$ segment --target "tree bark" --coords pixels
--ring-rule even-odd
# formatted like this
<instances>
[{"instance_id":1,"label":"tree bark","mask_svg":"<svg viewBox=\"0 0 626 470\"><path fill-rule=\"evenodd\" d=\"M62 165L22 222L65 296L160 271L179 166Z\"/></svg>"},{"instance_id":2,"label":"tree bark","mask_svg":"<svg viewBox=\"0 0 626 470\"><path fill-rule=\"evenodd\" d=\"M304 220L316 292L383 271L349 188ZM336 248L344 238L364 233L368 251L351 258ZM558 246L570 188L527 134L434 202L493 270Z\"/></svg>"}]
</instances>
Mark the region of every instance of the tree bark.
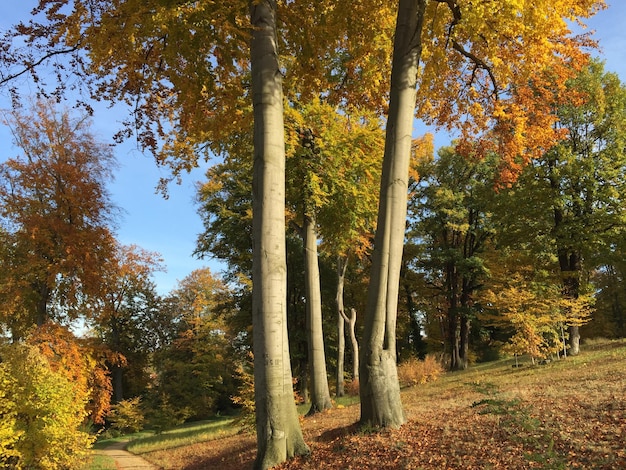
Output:
<instances>
[{"instance_id":1,"label":"tree bark","mask_svg":"<svg viewBox=\"0 0 626 470\"><path fill-rule=\"evenodd\" d=\"M336 383L336 397L344 396L345 392L345 382L344 378L345 370L345 315L344 296L345 276L348 262L346 258L338 256L337 261L337 280L336 295L337 317L337 360Z\"/></svg>"},{"instance_id":2,"label":"tree bark","mask_svg":"<svg viewBox=\"0 0 626 470\"><path fill-rule=\"evenodd\" d=\"M558 256L563 287L563 297L574 300L579 298L580 293L580 281L582 270L582 265L581 256L573 250L569 250L561 248L559 251ZM579 326L574 324L569 326L569 349L568 354L577 356L580 352L580 337Z\"/></svg>"},{"instance_id":3,"label":"tree bark","mask_svg":"<svg viewBox=\"0 0 626 470\"><path fill-rule=\"evenodd\" d=\"M48 319L48 305L50 298L50 289L48 285L44 282L36 282L35 289L39 297L37 304L36 325L39 327L44 325Z\"/></svg>"},{"instance_id":4,"label":"tree bark","mask_svg":"<svg viewBox=\"0 0 626 470\"><path fill-rule=\"evenodd\" d=\"M356 329L357 313L356 309L352 308L350 309L351 315L347 320L349 327L349 331L351 343L353 354L353 365L352 370L353 380L359 381L359 346L358 341L356 335Z\"/></svg>"},{"instance_id":5,"label":"tree bark","mask_svg":"<svg viewBox=\"0 0 626 470\"><path fill-rule=\"evenodd\" d=\"M257 448L257 455L254 465L255 469L265 469L275 466L291 457L309 452L302 435L294 399L287 330L287 296L285 222L285 161L282 78L278 60L276 25L276 2L271 0L250 1L250 14L252 29L251 49L252 93L254 116L253 224L253 337Z\"/></svg>"},{"instance_id":6,"label":"tree bark","mask_svg":"<svg viewBox=\"0 0 626 470\"><path fill-rule=\"evenodd\" d=\"M389 113L387 123L379 208L373 256L372 272L368 294L360 370L361 423L377 426L399 427L406 421L401 402L396 363L396 325L399 282L406 225L408 178L416 95L418 65L421 54L421 36L426 0L400 0L395 35L391 82Z\"/></svg>"},{"instance_id":7,"label":"tree bark","mask_svg":"<svg viewBox=\"0 0 626 470\"><path fill-rule=\"evenodd\" d=\"M332 408L332 404L329 390L324 347L320 278L319 270L315 221L312 217L305 216L303 231L304 236L305 264L306 310L307 321L308 357L311 382L311 405L308 415Z\"/></svg>"}]
</instances>

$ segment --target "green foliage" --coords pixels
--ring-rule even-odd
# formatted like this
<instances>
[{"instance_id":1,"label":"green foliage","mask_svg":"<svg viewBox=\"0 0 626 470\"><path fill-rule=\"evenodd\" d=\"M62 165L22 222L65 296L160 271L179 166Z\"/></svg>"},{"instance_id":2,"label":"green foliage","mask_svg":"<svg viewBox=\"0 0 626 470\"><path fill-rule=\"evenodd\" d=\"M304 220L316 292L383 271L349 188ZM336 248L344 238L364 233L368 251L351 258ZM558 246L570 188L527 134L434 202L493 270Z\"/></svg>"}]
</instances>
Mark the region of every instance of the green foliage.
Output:
<instances>
[{"instance_id":1,"label":"green foliage","mask_svg":"<svg viewBox=\"0 0 626 470\"><path fill-rule=\"evenodd\" d=\"M146 411L146 418L149 428L159 434L166 430L170 429L183 423L193 414L192 410L186 407L175 407L167 395L162 395L156 400L151 401L150 405Z\"/></svg>"},{"instance_id":2,"label":"green foliage","mask_svg":"<svg viewBox=\"0 0 626 470\"><path fill-rule=\"evenodd\" d=\"M142 410L140 397L135 397L135 398L124 400L112 406L108 418L111 423L113 428L117 429L123 433L133 433L141 431L143 428L145 419L143 410Z\"/></svg>"},{"instance_id":3,"label":"green foliage","mask_svg":"<svg viewBox=\"0 0 626 470\"><path fill-rule=\"evenodd\" d=\"M52 370L48 362L37 347L23 344L14 344L0 348L0 397L12 397L0 402L0 462L8 469L36 468L44 470L62 470L79 468L95 438L82 428L87 415L86 406L89 397L84 391L77 387L63 374Z\"/></svg>"},{"instance_id":4,"label":"green foliage","mask_svg":"<svg viewBox=\"0 0 626 470\"><path fill-rule=\"evenodd\" d=\"M176 416L196 419L205 419L211 416L217 411L223 411L231 406L230 396L235 393L236 384L233 376L235 356L235 350L231 342L237 334L232 333L229 321L232 316L230 309L223 305L228 291L221 281L213 276L208 269L196 270L180 282L178 287L170 296L170 300L177 313L176 334L174 339L154 354L154 363L156 378L151 394L155 407L159 408L166 403L165 408L171 407L171 411L163 410Z\"/></svg>"}]
</instances>

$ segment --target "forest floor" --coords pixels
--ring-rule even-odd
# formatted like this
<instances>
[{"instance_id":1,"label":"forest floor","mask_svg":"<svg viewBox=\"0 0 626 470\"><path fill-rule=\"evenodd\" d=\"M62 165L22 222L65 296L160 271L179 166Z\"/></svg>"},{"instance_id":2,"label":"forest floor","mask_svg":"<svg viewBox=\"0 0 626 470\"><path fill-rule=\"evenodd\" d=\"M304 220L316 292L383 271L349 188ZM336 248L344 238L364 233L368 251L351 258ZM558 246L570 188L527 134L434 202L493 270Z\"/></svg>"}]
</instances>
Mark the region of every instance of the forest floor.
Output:
<instances>
[{"instance_id":1,"label":"forest floor","mask_svg":"<svg viewBox=\"0 0 626 470\"><path fill-rule=\"evenodd\" d=\"M407 423L399 429L378 431L358 426L359 405L343 407L302 419L302 429L312 454L293 459L277 468L282 469L505 469L607 469L626 468L626 340L585 345L580 355L542 365L525 364L514 368L509 360L475 366L466 371L443 374L436 382L403 389L402 397ZM255 436L251 433L242 433L232 437L141 455L161 468L168 469L202 470L214 468L222 470L245 470L251 468L255 457Z\"/></svg>"}]
</instances>

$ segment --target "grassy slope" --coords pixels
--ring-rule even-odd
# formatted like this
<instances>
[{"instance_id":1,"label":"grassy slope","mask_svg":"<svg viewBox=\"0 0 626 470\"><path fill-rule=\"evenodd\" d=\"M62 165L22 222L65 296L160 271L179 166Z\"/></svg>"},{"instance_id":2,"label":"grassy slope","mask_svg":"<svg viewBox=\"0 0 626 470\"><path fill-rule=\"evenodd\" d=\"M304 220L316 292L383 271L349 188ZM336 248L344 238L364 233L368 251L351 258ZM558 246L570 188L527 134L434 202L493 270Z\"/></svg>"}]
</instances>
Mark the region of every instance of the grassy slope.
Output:
<instances>
[{"instance_id":1,"label":"grassy slope","mask_svg":"<svg viewBox=\"0 0 626 470\"><path fill-rule=\"evenodd\" d=\"M575 468L613 469L626 467L626 341L587 345L579 356L542 366L513 368L512 361L501 361L475 367L467 371L447 374L434 383L405 389L402 396L408 422L401 429L376 432L356 426L359 415L359 406L347 406L302 420L305 436L312 450L312 455L295 459L280 467L284 469L399 469L474 468L478 469ZM146 453L142 456L167 469L202 469L211 468L244 470L250 468L255 455L255 438L248 433L171 449Z\"/></svg>"}]
</instances>

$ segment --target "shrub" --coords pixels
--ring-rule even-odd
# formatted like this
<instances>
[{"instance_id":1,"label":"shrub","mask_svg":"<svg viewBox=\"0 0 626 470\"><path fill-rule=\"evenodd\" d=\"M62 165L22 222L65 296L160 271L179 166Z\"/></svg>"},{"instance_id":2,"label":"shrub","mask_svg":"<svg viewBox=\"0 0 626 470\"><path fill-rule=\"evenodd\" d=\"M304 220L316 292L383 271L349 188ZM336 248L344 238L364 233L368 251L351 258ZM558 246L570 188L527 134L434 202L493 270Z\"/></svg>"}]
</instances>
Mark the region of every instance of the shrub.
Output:
<instances>
[{"instance_id":1,"label":"shrub","mask_svg":"<svg viewBox=\"0 0 626 470\"><path fill-rule=\"evenodd\" d=\"M351 396L358 396L359 394L359 387L360 387L358 379L353 379L345 383L344 389L347 394Z\"/></svg>"},{"instance_id":2,"label":"shrub","mask_svg":"<svg viewBox=\"0 0 626 470\"><path fill-rule=\"evenodd\" d=\"M401 387L407 387L422 384L436 380L443 372L443 369L439 361L432 355L427 355L424 360L418 360L417 358L413 358L403 363L398 366L398 377Z\"/></svg>"},{"instance_id":3,"label":"shrub","mask_svg":"<svg viewBox=\"0 0 626 470\"><path fill-rule=\"evenodd\" d=\"M108 417L111 423L113 428L118 430L123 433L132 433L141 431L143 429L144 419L144 415L141 406L141 401L140 397L135 397L135 398L124 400L111 407L111 411Z\"/></svg>"},{"instance_id":4,"label":"shrub","mask_svg":"<svg viewBox=\"0 0 626 470\"><path fill-rule=\"evenodd\" d=\"M255 423L255 396L254 387L253 364L253 358L252 353L248 353L247 362L237 365L235 373L239 380L241 385L240 385L236 396L231 397L233 403L241 407L241 412L236 422L243 427L249 429L254 429Z\"/></svg>"},{"instance_id":5,"label":"shrub","mask_svg":"<svg viewBox=\"0 0 626 470\"><path fill-rule=\"evenodd\" d=\"M95 438L82 428L87 416L86 406L88 399L88 392L76 386L62 373L54 371L37 347L24 344L13 344L0 350L0 433L0 467L5 468L36 468L42 470L66 470L80 468Z\"/></svg>"},{"instance_id":6,"label":"shrub","mask_svg":"<svg viewBox=\"0 0 626 470\"><path fill-rule=\"evenodd\" d=\"M189 417L193 415L193 411L186 407L180 408L173 405L169 397L165 393L153 401L152 405L146 415L148 422L150 428L159 434L167 430L184 423Z\"/></svg>"}]
</instances>

